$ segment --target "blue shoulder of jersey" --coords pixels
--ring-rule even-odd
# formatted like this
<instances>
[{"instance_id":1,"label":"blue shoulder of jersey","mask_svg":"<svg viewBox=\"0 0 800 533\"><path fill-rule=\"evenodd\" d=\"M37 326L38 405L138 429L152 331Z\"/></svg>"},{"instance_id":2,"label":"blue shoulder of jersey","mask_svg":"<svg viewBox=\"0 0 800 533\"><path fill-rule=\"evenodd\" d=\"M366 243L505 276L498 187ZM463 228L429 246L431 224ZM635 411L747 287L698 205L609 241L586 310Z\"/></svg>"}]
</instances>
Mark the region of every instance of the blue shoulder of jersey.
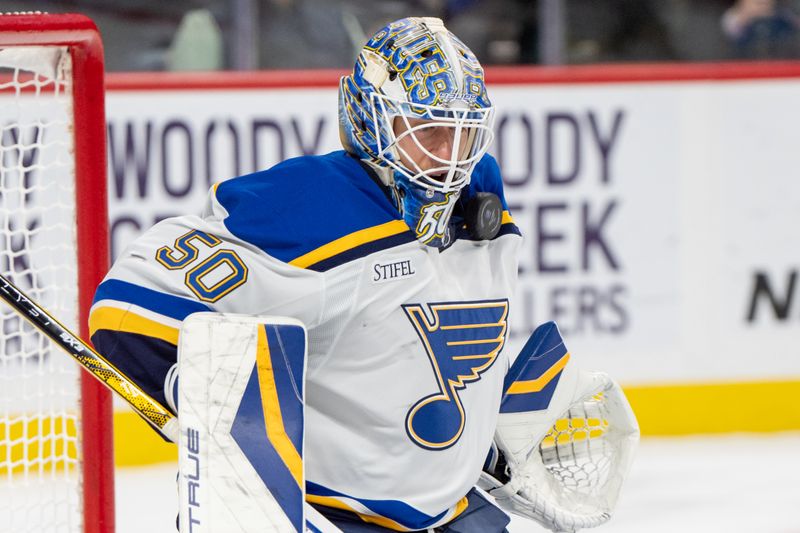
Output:
<instances>
[{"instance_id":1,"label":"blue shoulder of jersey","mask_svg":"<svg viewBox=\"0 0 800 533\"><path fill-rule=\"evenodd\" d=\"M374 252L416 240L414 236L380 187L361 166L359 162L342 151L320 156L306 156L290 159L269 169L223 182L216 189L216 199L228 214L224 222L227 229L238 238L256 246L272 257L294 266L319 271L324 271Z\"/></svg>"},{"instance_id":2,"label":"blue shoulder of jersey","mask_svg":"<svg viewBox=\"0 0 800 533\"><path fill-rule=\"evenodd\" d=\"M476 166L472 173L469 187L465 194L462 195L462 202L467 203L477 192L489 192L498 196L503 206L503 210L500 230L495 238L511 233L521 235L521 232L514 222L504 195L503 188L503 183L499 166L495 158L489 154L485 154Z\"/></svg>"}]
</instances>

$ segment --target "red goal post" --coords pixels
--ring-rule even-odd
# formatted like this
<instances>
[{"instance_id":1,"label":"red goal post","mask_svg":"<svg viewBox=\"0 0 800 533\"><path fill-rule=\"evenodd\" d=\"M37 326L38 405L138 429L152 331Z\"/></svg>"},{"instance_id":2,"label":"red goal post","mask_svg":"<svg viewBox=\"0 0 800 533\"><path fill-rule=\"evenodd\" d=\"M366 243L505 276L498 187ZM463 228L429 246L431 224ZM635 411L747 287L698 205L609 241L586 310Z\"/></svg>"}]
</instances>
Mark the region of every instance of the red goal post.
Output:
<instances>
[{"instance_id":1,"label":"red goal post","mask_svg":"<svg viewBox=\"0 0 800 533\"><path fill-rule=\"evenodd\" d=\"M88 339L88 313L94 292L109 264L107 217L103 49L95 24L85 16L68 14L15 13L0 15L0 161L0 219L4 231L0 243L0 270L62 321ZM0 304L0 487L2 526L17 531L78 531L84 533L110 533L114 531L114 505L112 411L110 392L51 345L42 336Z\"/></svg>"}]
</instances>

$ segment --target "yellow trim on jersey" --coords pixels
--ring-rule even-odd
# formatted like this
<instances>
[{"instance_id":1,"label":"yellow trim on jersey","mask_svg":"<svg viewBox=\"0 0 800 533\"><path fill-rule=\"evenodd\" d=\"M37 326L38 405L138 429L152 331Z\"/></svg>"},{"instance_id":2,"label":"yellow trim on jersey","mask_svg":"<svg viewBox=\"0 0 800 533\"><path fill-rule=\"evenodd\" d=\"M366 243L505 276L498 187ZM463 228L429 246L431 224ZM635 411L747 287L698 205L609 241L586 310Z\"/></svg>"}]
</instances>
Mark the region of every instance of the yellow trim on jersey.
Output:
<instances>
[{"instance_id":1,"label":"yellow trim on jersey","mask_svg":"<svg viewBox=\"0 0 800 533\"><path fill-rule=\"evenodd\" d=\"M402 233L410 230L403 220L394 220L383 224L360 230L337 239L313 250L289 262L289 264L297 267L304 268L320 262L364 244Z\"/></svg>"},{"instance_id":2,"label":"yellow trim on jersey","mask_svg":"<svg viewBox=\"0 0 800 533\"><path fill-rule=\"evenodd\" d=\"M450 519L451 521L459 516L467 509L468 505L468 499L465 495L456 505L455 511Z\"/></svg>"},{"instance_id":3,"label":"yellow trim on jersey","mask_svg":"<svg viewBox=\"0 0 800 533\"><path fill-rule=\"evenodd\" d=\"M90 337L98 330L107 330L138 334L160 339L173 345L178 346L179 329L159 323L154 320L139 315L129 310L112 307L98 307L91 312L89 320Z\"/></svg>"},{"instance_id":4,"label":"yellow trim on jersey","mask_svg":"<svg viewBox=\"0 0 800 533\"><path fill-rule=\"evenodd\" d=\"M325 496L321 496L306 494L306 501L310 503L314 503L328 507L340 509L354 513L366 522L371 523L396 531L413 531L405 527L391 519L379 516L360 513L345 503L333 497Z\"/></svg>"},{"instance_id":5,"label":"yellow trim on jersey","mask_svg":"<svg viewBox=\"0 0 800 533\"><path fill-rule=\"evenodd\" d=\"M307 502L348 511L354 513L366 522L375 524L396 531L412 531L412 530L388 518L380 516L361 513L354 509L346 503L334 497L306 494L306 500ZM465 495L456 505L454 511L448 521L449 522L461 515L468 506L468 499Z\"/></svg>"},{"instance_id":6,"label":"yellow trim on jersey","mask_svg":"<svg viewBox=\"0 0 800 533\"><path fill-rule=\"evenodd\" d=\"M300 488L304 487L302 459L286 432L282 419L280 408L280 403L274 378L269 346L264 327L259 326L256 353L256 361L259 386L261 394L266 430L268 439L291 473Z\"/></svg>"},{"instance_id":7,"label":"yellow trim on jersey","mask_svg":"<svg viewBox=\"0 0 800 533\"><path fill-rule=\"evenodd\" d=\"M549 383L555 378L557 374L563 370L570 358L570 354L567 353L555 363L544 373L540 377L533 380L521 381L516 381L507 389L507 394L522 394L539 392Z\"/></svg>"},{"instance_id":8,"label":"yellow trim on jersey","mask_svg":"<svg viewBox=\"0 0 800 533\"><path fill-rule=\"evenodd\" d=\"M445 342L447 346L455 346L476 345L485 344L489 342L495 341L498 339L480 339L476 340L452 341ZM493 326L498 327L496 324Z\"/></svg>"},{"instance_id":9,"label":"yellow trim on jersey","mask_svg":"<svg viewBox=\"0 0 800 533\"><path fill-rule=\"evenodd\" d=\"M445 330L464 329L468 329L484 327L495 327L499 324L487 323L482 323L480 324L458 324L454 325L440 326L440 329Z\"/></svg>"},{"instance_id":10,"label":"yellow trim on jersey","mask_svg":"<svg viewBox=\"0 0 800 533\"><path fill-rule=\"evenodd\" d=\"M510 214L507 210L502 211L501 224L512 223L514 223L514 221Z\"/></svg>"}]
</instances>

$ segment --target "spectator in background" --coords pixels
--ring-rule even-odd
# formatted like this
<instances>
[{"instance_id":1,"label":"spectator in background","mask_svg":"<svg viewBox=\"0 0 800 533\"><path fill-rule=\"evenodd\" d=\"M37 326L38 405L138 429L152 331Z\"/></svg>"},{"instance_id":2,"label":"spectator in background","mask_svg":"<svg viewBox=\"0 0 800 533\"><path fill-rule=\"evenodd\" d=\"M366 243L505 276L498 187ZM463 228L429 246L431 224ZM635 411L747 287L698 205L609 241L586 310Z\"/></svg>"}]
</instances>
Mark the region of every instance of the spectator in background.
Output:
<instances>
[{"instance_id":1,"label":"spectator in background","mask_svg":"<svg viewBox=\"0 0 800 533\"><path fill-rule=\"evenodd\" d=\"M167 70L176 71L197 71L220 70L224 67L223 54L223 38L221 30L209 9L198 9L189 11L185 14L175 33L172 43L166 56L166 64Z\"/></svg>"},{"instance_id":2,"label":"spectator in background","mask_svg":"<svg viewBox=\"0 0 800 533\"><path fill-rule=\"evenodd\" d=\"M733 46L733 54L738 59L771 59L800 57L800 46L798 46L798 32L800 21L795 14L782 6L775 0L738 0L724 14L721 21L723 31Z\"/></svg>"}]
</instances>

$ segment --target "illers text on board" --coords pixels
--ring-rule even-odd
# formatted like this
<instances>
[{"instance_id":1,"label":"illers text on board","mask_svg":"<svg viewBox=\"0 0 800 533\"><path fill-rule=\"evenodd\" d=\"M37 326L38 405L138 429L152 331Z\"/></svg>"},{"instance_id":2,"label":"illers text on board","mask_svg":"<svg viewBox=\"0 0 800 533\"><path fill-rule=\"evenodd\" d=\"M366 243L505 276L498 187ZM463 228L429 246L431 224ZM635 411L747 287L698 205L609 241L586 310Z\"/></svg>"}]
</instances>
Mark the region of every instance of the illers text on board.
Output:
<instances>
[{"instance_id":1,"label":"illers text on board","mask_svg":"<svg viewBox=\"0 0 800 533\"><path fill-rule=\"evenodd\" d=\"M601 110L550 110L536 115L525 111L500 115L497 126L497 157L504 174L506 194L514 217L525 237L525 249L521 258L521 272L516 311L518 321L521 313L525 326L514 330L523 334L545 320L556 320L563 333L573 337L603 334L616 335L624 333L629 326L630 315L627 309L629 293L624 274L624 259L615 241L615 232L620 230L619 218L624 206L615 190L615 158L624 139L626 113L623 109Z\"/></svg>"}]
</instances>

